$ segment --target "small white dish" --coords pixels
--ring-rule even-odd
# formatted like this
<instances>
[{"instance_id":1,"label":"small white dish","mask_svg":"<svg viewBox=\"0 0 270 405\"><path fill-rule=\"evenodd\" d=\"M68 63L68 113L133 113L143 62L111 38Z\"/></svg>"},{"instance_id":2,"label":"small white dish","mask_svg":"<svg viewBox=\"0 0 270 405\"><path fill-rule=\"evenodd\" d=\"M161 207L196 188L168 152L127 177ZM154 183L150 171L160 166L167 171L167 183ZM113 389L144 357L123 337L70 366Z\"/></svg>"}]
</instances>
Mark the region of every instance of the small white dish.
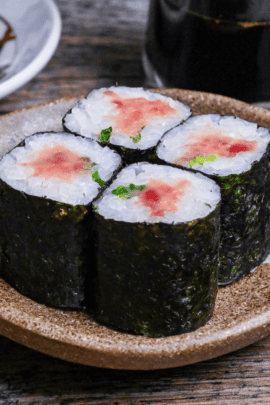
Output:
<instances>
[{"instance_id":1,"label":"small white dish","mask_svg":"<svg viewBox=\"0 0 270 405\"><path fill-rule=\"evenodd\" d=\"M61 17L58 9L53 0L0 0L0 99L5 97L18 89L28 82L44 68L54 53L59 42L61 33Z\"/></svg>"}]
</instances>

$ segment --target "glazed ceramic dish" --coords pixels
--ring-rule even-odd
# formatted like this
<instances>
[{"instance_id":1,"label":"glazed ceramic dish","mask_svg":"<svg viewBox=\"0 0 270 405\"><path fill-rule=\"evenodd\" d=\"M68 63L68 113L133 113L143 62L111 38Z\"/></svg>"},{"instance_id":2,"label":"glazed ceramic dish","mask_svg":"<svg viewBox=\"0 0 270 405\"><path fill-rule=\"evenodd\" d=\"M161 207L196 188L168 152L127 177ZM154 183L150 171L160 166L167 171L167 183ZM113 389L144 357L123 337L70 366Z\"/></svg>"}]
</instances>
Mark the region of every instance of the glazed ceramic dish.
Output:
<instances>
[{"instance_id":1,"label":"glazed ceramic dish","mask_svg":"<svg viewBox=\"0 0 270 405\"><path fill-rule=\"evenodd\" d=\"M270 264L261 264L255 271L238 282L220 289L218 294L213 317L202 327L191 333L161 338L150 338L118 332L94 322L90 313L58 310L37 303L21 295L0 278L0 333L8 338L44 353L69 361L92 366L119 369L141 370L160 369L182 366L213 358L244 347L270 334ZM0 158L29 134L41 131L57 131L62 129L61 119L65 112L74 105L77 98L64 99L16 112L0 118ZM270 112L230 98L205 93L171 89L157 91L186 103L190 106L194 115L205 113L231 114L267 127L270 125Z\"/></svg>"},{"instance_id":2,"label":"glazed ceramic dish","mask_svg":"<svg viewBox=\"0 0 270 405\"><path fill-rule=\"evenodd\" d=\"M38 73L42 70L51 58L59 42L61 31L61 19L60 14L53 0L1 0L0 5L0 99L15 91L33 78Z\"/></svg>"}]
</instances>

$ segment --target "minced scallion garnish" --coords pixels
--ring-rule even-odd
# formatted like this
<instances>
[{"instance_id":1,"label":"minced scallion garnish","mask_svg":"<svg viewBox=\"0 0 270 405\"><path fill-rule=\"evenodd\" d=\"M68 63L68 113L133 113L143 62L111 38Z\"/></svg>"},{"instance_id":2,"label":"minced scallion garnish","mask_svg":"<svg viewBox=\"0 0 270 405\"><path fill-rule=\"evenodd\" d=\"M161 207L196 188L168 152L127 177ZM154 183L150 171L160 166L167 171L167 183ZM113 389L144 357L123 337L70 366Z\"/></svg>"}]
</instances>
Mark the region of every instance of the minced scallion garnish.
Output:
<instances>
[{"instance_id":1,"label":"minced scallion garnish","mask_svg":"<svg viewBox=\"0 0 270 405\"><path fill-rule=\"evenodd\" d=\"M112 134L112 127L108 127L110 128L104 129L101 131L101 136L97 139L101 142L107 142Z\"/></svg>"},{"instance_id":2,"label":"minced scallion garnish","mask_svg":"<svg viewBox=\"0 0 270 405\"><path fill-rule=\"evenodd\" d=\"M92 163L90 167L90 168L86 169L88 170L92 173L92 177L94 181L98 183L100 186L104 186L106 183L106 181L104 181L99 177L99 173L98 170L97 170L93 172L92 171L93 167L97 165L96 163Z\"/></svg>"},{"instance_id":3,"label":"minced scallion garnish","mask_svg":"<svg viewBox=\"0 0 270 405\"><path fill-rule=\"evenodd\" d=\"M123 199L129 199L133 196L135 191L140 191L144 189L145 187L145 185L139 185L137 186L131 183L129 186L119 186L115 189L111 193Z\"/></svg>"},{"instance_id":4,"label":"minced scallion garnish","mask_svg":"<svg viewBox=\"0 0 270 405\"><path fill-rule=\"evenodd\" d=\"M134 137L130 136L130 137L134 143L136 143L140 141L141 139L141 134L142 133L138 132L138 136L136 137ZM146 127L144 126L140 129L142 130Z\"/></svg>"},{"instance_id":5,"label":"minced scallion garnish","mask_svg":"<svg viewBox=\"0 0 270 405\"><path fill-rule=\"evenodd\" d=\"M103 181L99 176L99 175L98 171L95 171L92 175L93 180L99 184L100 186L104 186L106 183L106 181Z\"/></svg>"},{"instance_id":6,"label":"minced scallion garnish","mask_svg":"<svg viewBox=\"0 0 270 405\"><path fill-rule=\"evenodd\" d=\"M206 162L213 162L221 157L218 155L211 155L207 158L206 158L202 156L198 156L193 160L189 162L190 168L197 164L202 165Z\"/></svg>"},{"instance_id":7,"label":"minced scallion garnish","mask_svg":"<svg viewBox=\"0 0 270 405\"><path fill-rule=\"evenodd\" d=\"M139 132L137 137L131 137L133 136L130 137L134 143L136 143L140 141L141 139L141 135Z\"/></svg>"}]
</instances>

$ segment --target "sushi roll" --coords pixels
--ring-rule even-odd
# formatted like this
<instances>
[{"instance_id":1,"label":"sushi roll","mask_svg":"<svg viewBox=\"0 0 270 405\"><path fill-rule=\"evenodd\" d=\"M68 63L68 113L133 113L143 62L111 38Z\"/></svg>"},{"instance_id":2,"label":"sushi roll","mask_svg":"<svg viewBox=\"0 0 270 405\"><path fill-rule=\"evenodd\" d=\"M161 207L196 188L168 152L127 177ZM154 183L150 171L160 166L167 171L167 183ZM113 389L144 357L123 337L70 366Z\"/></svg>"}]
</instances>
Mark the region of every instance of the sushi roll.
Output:
<instances>
[{"instance_id":1,"label":"sushi roll","mask_svg":"<svg viewBox=\"0 0 270 405\"><path fill-rule=\"evenodd\" d=\"M90 140L64 133L44 133L30 136L3 157L0 163L0 220L1 232L0 236L1 262L0 276L22 294L40 303L59 308L78 309L93 306L95 266L95 252L93 239L94 219L91 204L121 165L121 158L108 148L102 148L96 143Z\"/></svg>"},{"instance_id":2,"label":"sushi roll","mask_svg":"<svg viewBox=\"0 0 270 405\"><path fill-rule=\"evenodd\" d=\"M104 192L102 197L96 201L97 250L96 317L101 324L116 328L121 331L153 337L169 336L192 331L205 324L212 317L217 290L217 280L219 237L220 190L216 183L200 174L194 174L183 170L141 162L127 167L121 171L111 185Z\"/></svg>"},{"instance_id":3,"label":"sushi roll","mask_svg":"<svg viewBox=\"0 0 270 405\"><path fill-rule=\"evenodd\" d=\"M188 106L178 101L166 96L139 88L117 87L112 87L108 88L103 88L90 92L85 99L81 99L63 118L64 130L90 138L96 141L101 145L107 145L118 152L122 157L124 165L136 162L154 159L156 145L165 132L179 124L191 115L191 111Z\"/></svg>"},{"instance_id":4,"label":"sushi roll","mask_svg":"<svg viewBox=\"0 0 270 405\"><path fill-rule=\"evenodd\" d=\"M221 211L221 231L220 254L219 285L225 285L237 280L249 273L268 256L270 248L269 214L270 194L270 175L269 171L270 159L269 132L267 128L259 127L255 124L236 117L210 114L190 118L183 124L169 132L165 135L157 149L157 155L161 164L165 162L175 166L202 173L217 182L221 189L222 202Z\"/></svg>"}]
</instances>

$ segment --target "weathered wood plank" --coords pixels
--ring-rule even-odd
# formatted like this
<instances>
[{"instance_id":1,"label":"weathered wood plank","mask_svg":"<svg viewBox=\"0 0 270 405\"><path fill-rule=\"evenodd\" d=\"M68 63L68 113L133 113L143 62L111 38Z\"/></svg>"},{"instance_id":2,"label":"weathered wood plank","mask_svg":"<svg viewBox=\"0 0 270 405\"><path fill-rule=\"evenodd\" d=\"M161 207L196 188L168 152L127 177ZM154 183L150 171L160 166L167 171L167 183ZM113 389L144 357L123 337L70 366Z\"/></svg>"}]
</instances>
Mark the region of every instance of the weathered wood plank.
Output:
<instances>
[{"instance_id":1,"label":"weathered wood plank","mask_svg":"<svg viewBox=\"0 0 270 405\"><path fill-rule=\"evenodd\" d=\"M41 103L66 96L79 95L97 87L114 85L117 81L118 85L143 86L143 75L141 65L141 53L143 46L146 25L149 0L81 0L73 1L55 0L62 15L63 26L61 39L58 47L53 57L46 67L29 83L11 95L0 101L0 112L6 112L15 111L16 109Z\"/></svg>"},{"instance_id":2,"label":"weathered wood plank","mask_svg":"<svg viewBox=\"0 0 270 405\"><path fill-rule=\"evenodd\" d=\"M79 404L85 403L98 405L113 404L124 405L145 404L177 404L181 403L190 404L270 404L270 337L260 341L246 348L217 359L180 368L151 371L131 371L102 369L74 364L50 357L15 343L4 337L0 337L0 404ZM14 402L4 402L8 400Z\"/></svg>"}]
</instances>

